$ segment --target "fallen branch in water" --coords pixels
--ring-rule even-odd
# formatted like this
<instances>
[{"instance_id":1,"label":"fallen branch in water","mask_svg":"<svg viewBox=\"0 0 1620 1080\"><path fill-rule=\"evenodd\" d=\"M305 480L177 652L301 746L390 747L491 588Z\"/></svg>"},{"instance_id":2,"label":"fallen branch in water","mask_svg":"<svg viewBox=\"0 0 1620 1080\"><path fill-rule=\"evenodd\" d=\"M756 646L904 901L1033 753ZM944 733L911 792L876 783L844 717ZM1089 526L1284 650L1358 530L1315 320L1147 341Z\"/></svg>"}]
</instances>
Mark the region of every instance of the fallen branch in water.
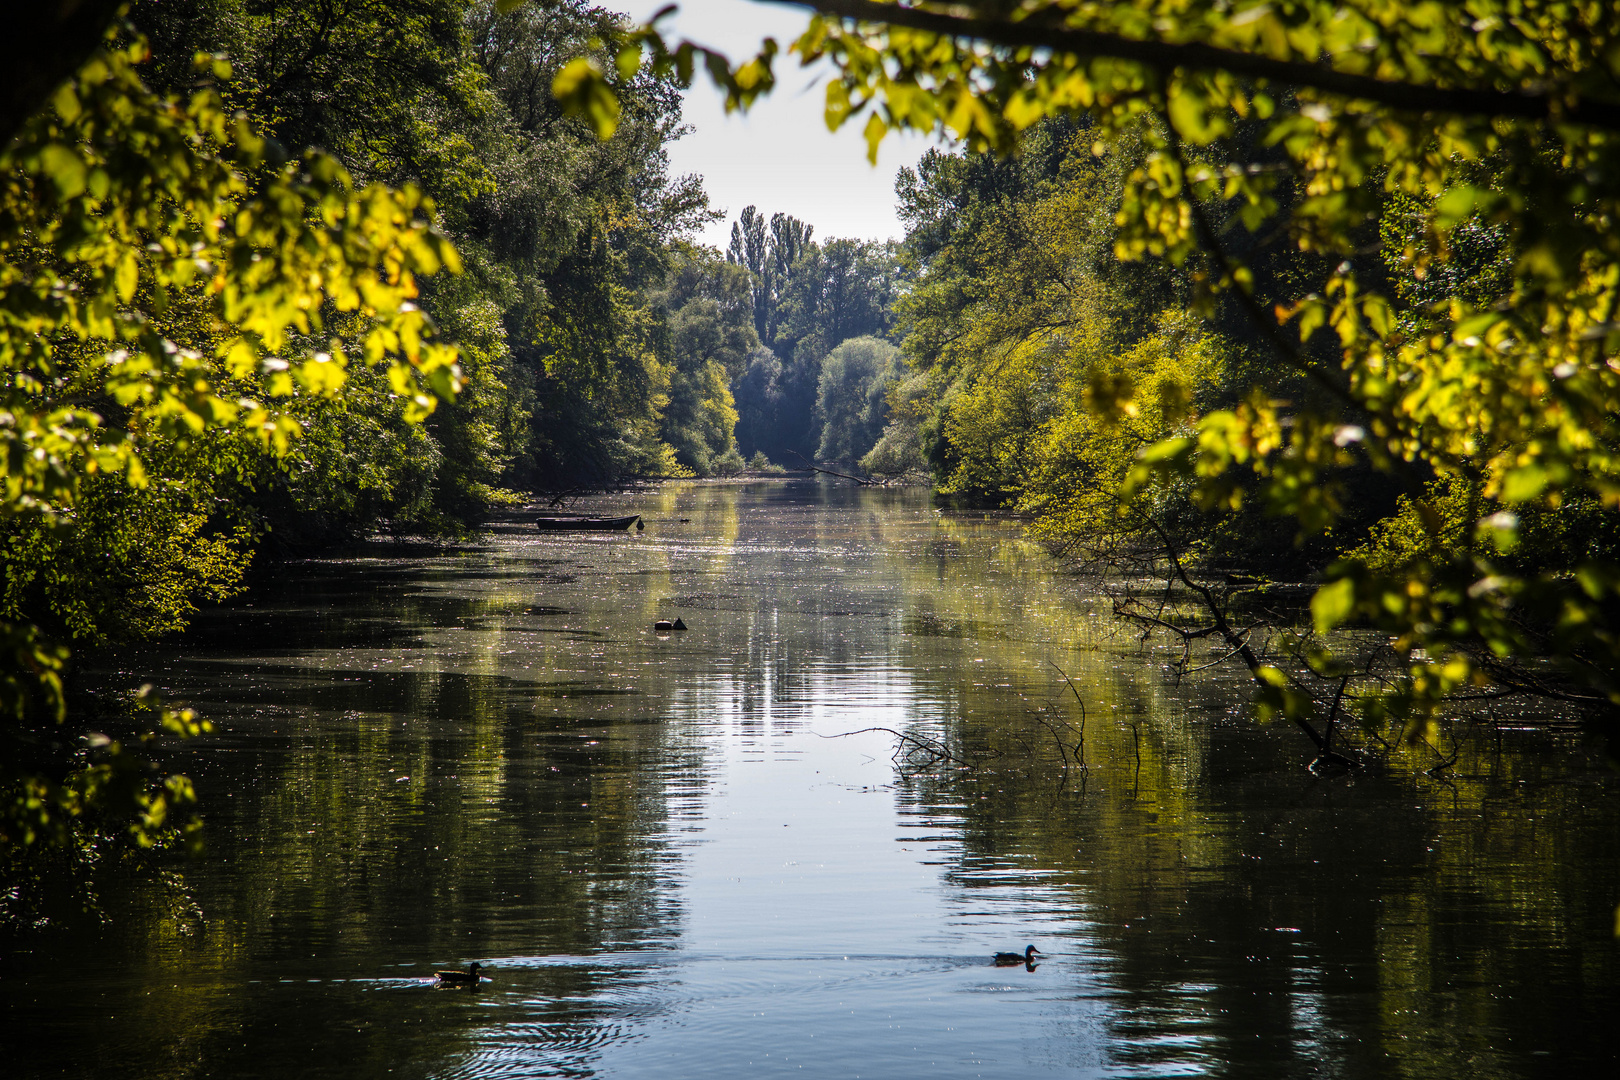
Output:
<instances>
[{"instance_id":1,"label":"fallen branch in water","mask_svg":"<svg viewBox=\"0 0 1620 1080\"><path fill-rule=\"evenodd\" d=\"M1080 708L1081 717L1078 732L1079 739L1074 754L1078 766L1083 770L1090 768L1085 761L1085 727L1087 714L1083 699L1071 679L1064 670L1049 659L1049 664L1062 676L1075 698ZM1059 745L1061 751L1061 741Z\"/></svg>"},{"instance_id":2,"label":"fallen branch in water","mask_svg":"<svg viewBox=\"0 0 1620 1080\"><path fill-rule=\"evenodd\" d=\"M897 767L924 769L945 762L961 767L974 768L978 763L965 760L955 755L941 743L913 734L899 731L886 727L870 727L833 735L824 735L816 733L818 737L826 739L837 739L865 733L884 732L894 736L899 742L891 758ZM919 762L915 757L920 753L925 759Z\"/></svg>"},{"instance_id":3,"label":"fallen branch in water","mask_svg":"<svg viewBox=\"0 0 1620 1080\"><path fill-rule=\"evenodd\" d=\"M789 453L803 461L808 469L812 471L841 478L849 479L863 486L882 486L882 482L875 480L838 472L818 467L801 454L790 450Z\"/></svg>"}]
</instances>

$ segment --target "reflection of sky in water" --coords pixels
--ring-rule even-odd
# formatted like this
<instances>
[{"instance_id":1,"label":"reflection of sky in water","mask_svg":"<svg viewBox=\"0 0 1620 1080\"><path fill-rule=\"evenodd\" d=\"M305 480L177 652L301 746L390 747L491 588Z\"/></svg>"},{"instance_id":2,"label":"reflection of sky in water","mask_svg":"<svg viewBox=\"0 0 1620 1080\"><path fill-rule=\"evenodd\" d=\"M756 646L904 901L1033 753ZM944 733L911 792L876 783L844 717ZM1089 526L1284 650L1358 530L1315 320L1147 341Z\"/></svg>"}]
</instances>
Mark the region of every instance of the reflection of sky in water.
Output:
<instances>
[{"instance_id":1,"label":"reflection of sky in water","mask_svg":"<svg viewBox=\"0 0 1620 1080\"><path fill-rule=\"evenodd\" d=\"M807 1071L812 1075L897 1076L975 1075L1004 1066L1072 1074L1078 1063L1099 1060L1100 1027L1073 989L1084 973L1083 944L1057 936L1073 932L1063 900L1009 866L1003 883L971 890L941 889L940 868L961 855L951 821L897 812L893 735L874 728L938 730L950 712L950 697L902 665L900 625L908 606L902 589L864 540L773 543L743 535L723 554L703 544L670 544L664 554L675 577L695 589L680 598L693 631L670 646L711 650L709 672L672 689L666 715L672 727L708 745L699 819L677 827L681 928L677 953L656 977L631 988L615 1016L635 1016L634 1037L606 1039L594 1048L606 1075L745 1076ZM989 953L1038 940L1054 956L1034 972L991 967ZM481 1058L493 1069L509 1034L497 1030ZM705 581L723 563L718 584Z\"/></svg>"},{"instance_id":2,"label":"reflection of sky in water","mask_svg":"<svg viewBox=\"0 0 1620 1080\"><path fill-rule=\"evenodd\" d=\"M908 665L908 622L921 614L952 653L976 648L933 610L938 605L894 576L895 549L933 561L960 556L956 547L927 549L939 529L936 515L914 499L876 536L869 516L852 507L799 507L767 514L744 507L727 542L666 538L653 558L625 545L618 579L655 577L647 585L694 627L685 636L644 641L643 666L690 665L691 677L669 685L665 716L674 731L704 745L705 783L672 832L680 857L672 880L681 905L678 951L655 973L639 972L618 989L612 1035L594 1043L591 1057L607 1075L748 1076L780 1072L876 1076L973 1075L1002 1066L1072 1073L1078 1063L1099 1061L1100 1026L1074 988L1084 982L1085 961L1067 903L1012 862L998 869L1003 880L941 889L941 869L962 855L950 817L897 811L893 735L872 728L939 730L953 709L948 679L920 680ZM991 967L988 954L1036 940L1054 955L1034 972ZM480 1039L482 1065L499 1072L502 1048L523 1055L500 1025ZM559 659L553 673L593 670ZM976 611L947 612L957 623Z\"/></svg>"},{"instance_id":3,"label":"reflection of sky in water","mask_svg":"<svg viewBox=\"0 0 1620 1080\"><path fill-rule=\"evenodd\" d=\"M675 986L652 989L669 1007L648 1023L647 1036L603 1049L603 1068L612 1075L755 1075L806 1069L813 1074L885 1076L977 1075L988 1066L1055 1067L1070 1073L1078 1060L1097 1057L1098 1032L1074 997L1075 976L1084 972L1083 946L1063 944L1065 907L1028 880L977 891L971 902L940 885L939 865L960 852L945 822L895 816L893 737L883 732L823 739L877 725L897 729L936 718L941 704L920 695L905 672L877 663L802 673L791 699L753 718L725 691L690 715L720 736L702 833L689 840L682 866L683 928ZM988 953L1035 940L1055 955L1034 972L990 967ZM1052 1028L1064 1028L1072 1044L1053 1059Z\"/></svg>"},{"instance_id":4,"label":"reflection of sky in water","mask_svg":"<svg viewBox=\"0 0 1620 1080\"><path fill-rule=\"evenodd\" d=\"M1136 644L1007 524L940 517L922 493L783 485L687 485L603 502L647 515L645 536L557 535L503 527L482 551L313 564L246 606L208 616L178 647L135 658L125 678L150 675L221 724L194 770L212 818L209 859L185 870L207 919L190 937L136 918L48 953L22 956L0 992L48 1055L22 1058L21 1075L166 1076L178 1053L199 1076L831 1076L1313 1074L1332 1061L1347 1075L1447 1076L1459 1053L1485 1054L1509 1076L1540 1050L1553 1016L1570 1062L1602 1057L1615 994L1607 926L1614 900L1586 883L1613 879L1613 783L1541 743L1516 757L1464 756L1455 790L1413 781L1414 769L1329 785L1308 778L1295 736L1244 719L1241 687L1218 670L1178 690L1164 681L1153 647ZM868 727L920 733L985 766L905 775L893 765L894 736ZM1078 719L1056 662L1086 700L1085 773L1060 765L1046 724ZM477 958L491 979L478 995L425 992L421 974ZM1034 971L990 966L990 953L1034 943L1050 956ZM1536 848L1537 815L1568 821L1552 864ZM652 620L680 613L688 633L656 635ZM1482 1020L1452 1023L1459 993Z\"/></svg>"}]
</instances>

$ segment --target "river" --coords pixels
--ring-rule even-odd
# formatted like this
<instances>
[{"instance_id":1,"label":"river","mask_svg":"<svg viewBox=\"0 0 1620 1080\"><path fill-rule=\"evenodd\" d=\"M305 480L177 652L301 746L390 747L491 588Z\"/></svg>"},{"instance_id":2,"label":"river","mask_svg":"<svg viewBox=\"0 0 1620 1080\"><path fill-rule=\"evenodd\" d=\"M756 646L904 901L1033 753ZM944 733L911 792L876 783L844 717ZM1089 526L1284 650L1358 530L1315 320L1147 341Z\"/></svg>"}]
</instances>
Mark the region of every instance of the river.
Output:
<instances>
[{"instance_id":1,"label":"river","mask_svg":"<svg viewBox=\"0 0 1620 1080\"><path fill-rule=\"evenodd\" d=\"M582 504L580 510L644 514L645 534L541 534L510 521L479 544L447 551L378 542L351 557L294 565L273 585L205 614L174 644L109 657L87 676L108 691L150 680L218 725L185 753L207 814L205 854L135 878L104 899L100 924L38 933L0 971L6 1077L923 1077L1034 1076L1502 1077L1612 1074L1617 1054L1620 782L1578 734L1511 712L1466 733L1454 767L1429 776L1437 752L1413 746L1361 776L1313 778L1303 737L1249 717L1241 674L1217 667L1175 686L1161 648L1119 627L1090 587L1021 539L1014 523L941 514L925 493L791 481L671 486ZM431 989L432 971L478 961L487 979L476 993ZM990 954L1036 945L1039 964L995 967ZM653 620L680 615L690 629L657 634Z\"/></svg>"}]
</instances>

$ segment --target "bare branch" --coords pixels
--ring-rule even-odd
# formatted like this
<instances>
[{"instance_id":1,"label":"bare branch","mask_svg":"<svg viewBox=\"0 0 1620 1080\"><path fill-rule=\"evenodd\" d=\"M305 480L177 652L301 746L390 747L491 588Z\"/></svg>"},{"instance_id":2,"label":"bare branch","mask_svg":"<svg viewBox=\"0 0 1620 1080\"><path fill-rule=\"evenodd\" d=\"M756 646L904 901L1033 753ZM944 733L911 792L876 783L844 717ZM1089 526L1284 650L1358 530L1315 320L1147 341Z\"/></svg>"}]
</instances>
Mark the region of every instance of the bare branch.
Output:
<instances>
[{"instance_id":1,"label":"bare branch","mask_svg":"<svg viewBox=\"0 0 1620 1080\"><path fill-rule=\"evenodd\" d=\"M818 467L796 451L789 450L788 452L799 458L809 470L815 472L851 480L863 486L882 486L881 482L868 478L864 478Z\"/></svg>"},{"instance_id":2,"label":"bare branch","mask_svg":"<svg viewBox=\"0 0 1620 1080\"><path fill-rule=\"evenodd\" d=\"M1072 680L1062 668L1049 660L1049 664L1062 675L1066 683L1073 694L1080 708L1081 716L1081 722L1079 730L1079 740L1074 753L1077 765L1083 770L1088 768L1084 758L1085 740L1086 708L1083 700ZM1061 757L1062 749L1061 740L1057 740ZM1053 739L1057 739L1055 731Z\"/></svg>"},{"instance_id":3,"label":"bare branch","mask_svg":"<svg viewBox=\"0 0 1620 1080\"><path fill-rule=\"evenodd\" d=\"M1011 47L1043 48L1070 55L1130 60L1164 72L1176 69L1221 71L1295 87L1306 87L1414 113L1443 113L1484 118L1506 117L1537 121L1570 122L1620 131L1620 102L1580 97L1565 85L1555 84L1547 90L1505 90L1409 82L1345 72L1323 64L1281 59L1195 42L1168 42L1075 28L1048 20L976 18L925 8L862 0L768 0L812 9L830 16L902 27Z\"/></svg>"},{"instance_id":4,"label":"bare branch","mask_svg":"<svg viewBox=\"0 0 1620 1080\"><path fill-rule=\"evenodd\" d=\"M976 768L978 763L965 760L955 755L942 743L886 727L877 726L831 735L823 735L817 731L817 737L828 739L839 739L865 733L882 732L890 734L899 741L891 760L901 767L901 759L905 758L905 764L915 768L926 768L944 761L965 768ZM926 758L919 764L912 755L921 752Z\"/></svg>"}]
</instances>

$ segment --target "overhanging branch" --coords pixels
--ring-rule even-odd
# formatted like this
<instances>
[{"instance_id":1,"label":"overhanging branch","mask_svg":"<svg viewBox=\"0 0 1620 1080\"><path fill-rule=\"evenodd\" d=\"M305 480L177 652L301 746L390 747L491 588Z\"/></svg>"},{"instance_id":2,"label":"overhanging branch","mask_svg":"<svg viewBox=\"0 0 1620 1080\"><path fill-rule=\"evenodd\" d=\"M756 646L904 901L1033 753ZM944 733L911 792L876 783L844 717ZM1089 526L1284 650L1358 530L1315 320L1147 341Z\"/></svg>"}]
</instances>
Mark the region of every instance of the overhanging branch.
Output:
<instances>
[{"instance_id":1,"label":"overhanging branch","mask_svg":"<svg viewBox=\"0 0 1620 1080\"><path fill-rule=\"evenodd\" d=\"M765 0L810 8L826 15L907 28L1012 47L1047 48L1059 53L1130 60L1158 69L1220 70L1295 87L1307 87L1404 111L1569 122L1620 131L1620 102L1582 98L1564 91L1548 92L1450 87L1385 79L1341 71L1325 65L1285 60L1200 43L1147 40L1035 21L975 18L869 0Z\"/></svg>"}]
</instances>

